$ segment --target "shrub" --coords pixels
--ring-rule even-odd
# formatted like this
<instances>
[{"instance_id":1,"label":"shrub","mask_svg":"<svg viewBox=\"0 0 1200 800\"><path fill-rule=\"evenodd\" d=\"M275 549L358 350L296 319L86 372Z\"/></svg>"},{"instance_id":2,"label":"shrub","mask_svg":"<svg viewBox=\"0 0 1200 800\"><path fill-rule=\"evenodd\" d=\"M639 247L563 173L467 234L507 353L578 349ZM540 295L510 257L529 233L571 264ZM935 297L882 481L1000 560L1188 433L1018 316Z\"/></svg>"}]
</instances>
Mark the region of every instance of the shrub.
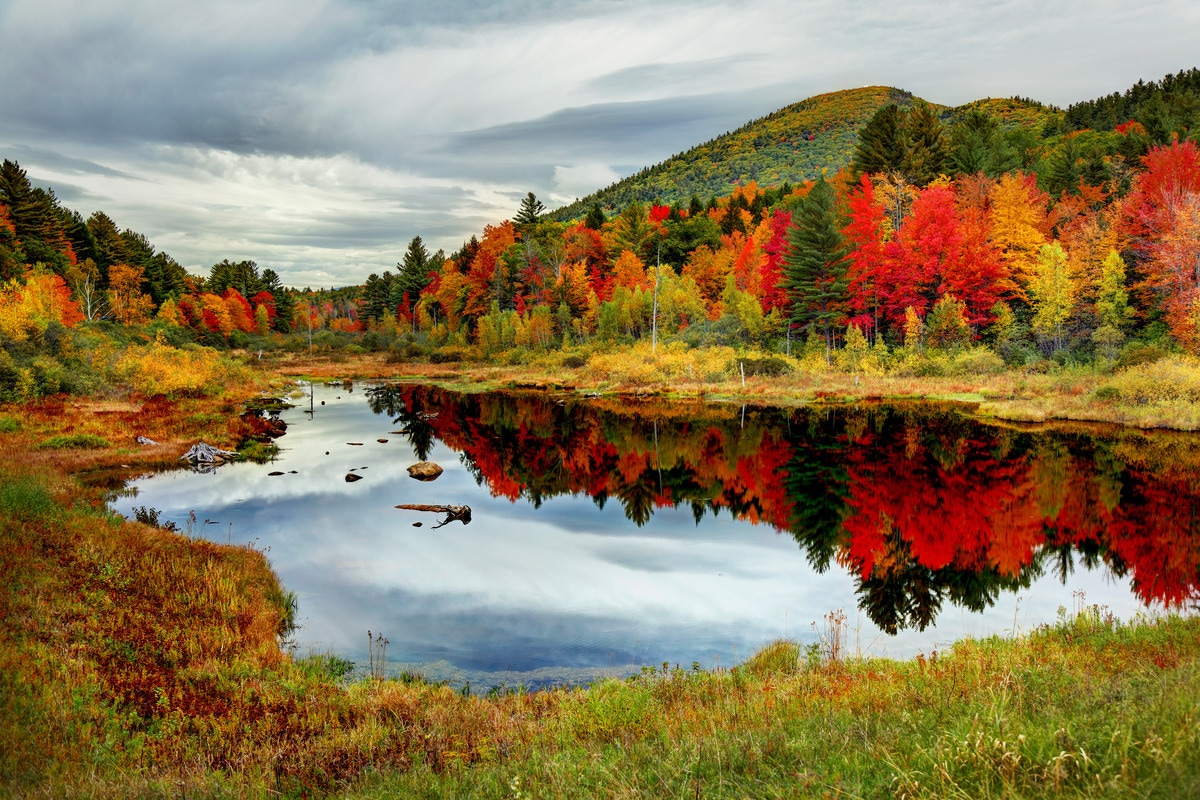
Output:
<instances>
[{"instance_id":1,"label":"shrub","mask_svg":"<svg viewBox=\"0 0 1200 800\"><path fill-rule=\"evenodd\" d=\"M990 349L986 347L976 347L956 355L952 360L950 366L950 373L958 375L972 374L981 375L994 375L1005 371L1005 364L1002 358Z\"/></svg>"},{"instance_id":2,"label":"shrub","mask_svg":"<svg viewBox=\"0 0 1200 800\"><path fill-rule=\"evenodd\" d=\"M430 363L437 364L461 362L465 352L458 348L441 348L431 352L429 356Z\"/></svg>"},{"instance_id":3,"label":"shrub","mask_svg":"<svg viewBox=\"0 0 1200 800\"><path fill-rule=\"evenodd\" d=\"M20 430L20 422L15 418L8 416L0 416L0 433L14 433Z\"/></svg>"},{"instance_id":4,"label":"shrub","mask_svg":"<svg viewBox=\"0 0 1200 800\"><path fill-rule=\"evenodd\" d=\"M778 376L791 374L794 370L793 364L783 357L773 356L749 357L740 360L747 376Z\"/></svg>"},{"instance_id":5,"label":"shrub","mask_svg":"<svg viewBox=\"0 0 1200 800\"><path fill-rule=\"evenodd\" d=\"M1119 398L1122 402L1132 405L1143 405L1185 402L1190 403L1200 402L1200 361L1192 357L1173 356L1121 370L1097 390L1097 395Z\"/></svg>"},{"instance_id":6,"label":"shrub","mask_svg":"<svg viewBox=\"0 0 1200 800\"><path fill-rule=\"evenodd\" d=\"M191 347L184 349L173 348L160 339L147 347L130 349L116 362L115 369L118 376L130 383L135 390L147 395L173 395L183 393L199 393L227 375L228 370L217 352L207 348Z\"/></svg>"},{"instance_id":7,"label":"shrub","mask_svg":"<svg viewBox=\"0 0 1200 800\"><path fill-rule=\"evenodd\" d=\"M565 357L562 362L563 367L571 369L575 369L583 367L587 365L588 359L586 356L578 354L572 354Z\"/></svg>"},{"instance_id":8,"label":"shrub","mask_svg":"<svg viewBox=\"0 0 1200 800\"><path fill-rule=\"evenodd\" d=\"M1120 354L1115 365L1117 370L1155 362L1165 357L1166 353L1161 349L1153 345L1135 344L1129 344Z\"/></svg>"},{"instance_id":9,"label":"shrub","mask_svg":"<svg viewBox=\"0 0 1200 800\"><path fill-rule=\"evenodd\" d=\"M60 434L45 440L38 445L38 449L97 449L111 447L111 443L103 437L93 434Z\"/></svg>"}]
</instances>

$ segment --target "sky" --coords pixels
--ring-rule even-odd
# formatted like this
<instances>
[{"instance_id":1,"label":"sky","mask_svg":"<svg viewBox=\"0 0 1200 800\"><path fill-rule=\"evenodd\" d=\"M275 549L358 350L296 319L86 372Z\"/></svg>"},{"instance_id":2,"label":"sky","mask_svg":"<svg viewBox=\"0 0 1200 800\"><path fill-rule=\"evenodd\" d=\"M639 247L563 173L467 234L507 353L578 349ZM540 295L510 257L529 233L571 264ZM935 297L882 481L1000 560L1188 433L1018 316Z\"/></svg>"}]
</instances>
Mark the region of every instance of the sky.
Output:
<instances>
[{"instance_id":1,"label":"sky","mask_svg":"<svg viewBox=\"0 0 1200 800\"><path fill-rule=\"evenodd\" d=\"M980 98L1022 96L1063 107L1199 65L1200 5L1192 0L993 0L700 0L647 2L560 0L189 0L0 0L0 157L19 162L36 185L53 188L61 203L85 216L102 209L122 228L133 228L197 275L226 258L274 268L286 285L317 288L361 284L370 273L394 270L413 236L448 254L485 227L513 216L529 190L552 209L793 102L821 93L870 85L901 87L935 103L955 105Z\"/></svg>"}]
</instances>

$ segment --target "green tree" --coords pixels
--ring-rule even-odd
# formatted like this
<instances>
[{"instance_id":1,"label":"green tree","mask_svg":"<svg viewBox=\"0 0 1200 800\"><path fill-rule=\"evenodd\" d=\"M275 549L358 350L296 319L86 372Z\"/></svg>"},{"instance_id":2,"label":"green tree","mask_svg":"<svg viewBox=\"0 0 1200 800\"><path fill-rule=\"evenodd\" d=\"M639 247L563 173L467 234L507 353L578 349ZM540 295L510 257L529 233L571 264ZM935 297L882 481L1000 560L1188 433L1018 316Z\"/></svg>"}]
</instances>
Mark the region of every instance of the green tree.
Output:
<instances>
[{"instance_id":1,"label":"green tree","mask_svg":"<svg viewBox=\"0 0 1200 800\"><path fill-rule=\"evenodd\" d=\"M45 263L61 276L70 263L72 250L62 223L63 212L53 192L33 187L25 171L16 163L6 159L0 166L0 203L7 205L16 238L28 264Z\"/></svg>"},{"instance_id":2,"label":"green tree","mask_svg":"<svg viewBox=\"0 0 1200 800\"><path fill-rule=\"evenodd\" d=\"M931 106L919 100L906 116L903 127L905 148L903 171L911 182L920 187L926 186L947 170L949 151L942 123Z\"/></svg>"},{"instance_id":3,"label":"green tree","mask_svg":"<svg viewBox=\"0 0 1200 800\"><path fill-rule=\"evenodd\" d=\"M596 201L592 206L585 218L583 223L586 228L598 231L602 229L606 219L600 204Z\"/></svg>"},{"instance_id":4,"label":"green tree","mask_svg":"<svg viewBox=\"0 0 1200 800\"><path fill-rule=\"evenodd\" d=\"M224 259L219 263L212 266L207 284L207 288L214 293L221 294L228 288L234 288L245 297L249 298L266 289L259 274L256 262L249 260L234 262Z\"/></svg>"},{"instance_id":5,"label":"green tree","mask_svg":"<svg viewBox=\"0 0 1200 800\"><path fill-rule=\"evenodd\" d=\"M292 293L283 286L277 273L272 268L265 268L261 274L263 289L272 295L276 310L275 329L285 334L292 330L292 322L296 307L296 301Z\"/></svg>"},{"instance_id":6,"label":"green tree","mask_svg":"<svg viewBox=\"0 0 1200 800\"><path fill-rule=\"evenodd\" d=\"M645 262L656 237L655 227L650 222L648 209L643 203L635 201L628 204L613 221L611 228L613 244L612 256L615 257L625 250L631 251Z\"/></svg>"},{"instance_id":7,"label":"green tree","mask_svg":"<svg viewBox=\"0 0 1200 800\"><path fill-rule=\"evenodd\" d=\"M848 283L846 274L849 261L837 215L834 190L822 177L798 206L794 219L795 225L789 230L789 245L784 264L783 287L791 302L790 323L821 329L824 336L827 362L833 347L833 327L841 323L844 315Z\"/></svg>"},{"instance_id":8,"label":"green tree","mask_svg":"<svg viewBox=\"0 0 1200 800\"><path fill-rule=\"evenodd\" d=\"M879 174L898 171L903 166L906 150L902 128L904 113L897 104L893 103L882 107L876 112L859 133L852 161L855 180L865 173Z\"/></svg>"},{"instance_id":9,"label":"green tree","mask_svg":"<svg viewBox=\"0 0 1200 800\"><path fill-rule=\"evenodd\" d=\"M547 210L531 190L521 202L519 209L513 220L513 224L519 235L527 228L536 225L542 214Z\"/></svg>"},{"instance_id":10,"label":"green tree","mask_svg":"<svg viewBox=\"0 0 1200 800\"><path fill-rule=\"evenodd\" d=\"M431 282L430 274L434 266L431 257L420 236L414 236L410 242L402 261L398 263L399 273L396 287L401 295L407 296L410 306L415 308L422 290ZM404 302L394 294L393 299L396 307Z\"/></svg>"}]
</instances>

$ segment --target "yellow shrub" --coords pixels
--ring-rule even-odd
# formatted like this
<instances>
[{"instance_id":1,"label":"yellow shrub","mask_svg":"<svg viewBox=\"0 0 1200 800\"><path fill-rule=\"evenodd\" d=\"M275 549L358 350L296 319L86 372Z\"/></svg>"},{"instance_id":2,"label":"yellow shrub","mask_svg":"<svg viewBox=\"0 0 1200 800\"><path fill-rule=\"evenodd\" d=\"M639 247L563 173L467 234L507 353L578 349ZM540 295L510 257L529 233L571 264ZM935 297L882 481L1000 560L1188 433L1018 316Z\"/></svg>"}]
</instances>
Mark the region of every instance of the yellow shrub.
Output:
<instances>
[{"instance_id":1,"label":"yellow shrub","mask_svg":"<svg viewBox=\"0 0 1200 800\"><path fill-rule=\"evenodd\" d=\"M629 349L618 352L595 354L588 360L587 369L591 377L620 384L647 385L670 381L687 381L691 380L716 381L730 378L736 368L736 351L728 346L691 350L678 341L658 346L652 354L649 342L639 342Z\"/></svg>"},{"instance_id":2,"label":"yellow shrub","mask_svg":"<svg viewBox=\"0 0 1200 800\"><path fill-rule=\"evenodd\" d=\"M173 395L183 393L200 393L228 378L228 370L217 352L207 348L177 349L159 340L146 347L131 348L116 362L115 371L118 376L132 385L135 390L147 395Z\"/></svg>"},{"instance_id":3,"label":"yellow shrub","mask_svg":"<svg viewBox=\"0 0 1200 800\"><path fill-rule=\"evenodd\" d=\"M1103 395L1112 396L1129 405L1144 405L1185 402L1192 403L1200 402L1200 360L1186 356L1170 356L1151 363L1130 367L1119 372L1099 390Z\"/></svg>"}]
</instances>

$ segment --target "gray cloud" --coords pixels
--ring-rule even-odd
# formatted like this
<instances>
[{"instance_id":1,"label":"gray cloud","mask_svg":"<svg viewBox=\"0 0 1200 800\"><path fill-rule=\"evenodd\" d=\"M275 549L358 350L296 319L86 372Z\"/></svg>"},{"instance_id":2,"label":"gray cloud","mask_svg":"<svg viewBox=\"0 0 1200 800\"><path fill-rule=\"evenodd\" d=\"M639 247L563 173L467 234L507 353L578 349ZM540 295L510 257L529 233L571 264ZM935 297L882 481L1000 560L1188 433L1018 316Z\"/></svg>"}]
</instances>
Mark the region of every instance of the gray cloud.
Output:
<instances>
[{"instance_id":1,"label":"gray cloud","mask_svg":"<svg viewBox=\"0 0 1200 800\"><path fill-rule=\"evenodd\" d=\"M405 0L216 0L210 3L58 0L9 0L0 10L0 156L12 158L84 215L102 209L197 271L234 254L277 266L285 281L354 283L394 263L414 234L448 250L513 212L530 189L551 203L564 202L806 96L866 84L896 85L938 102L954 104L985 96L1025 95L1062 106L1194 65L1200 6L1180 0L1152 0L1135 6L1113 0L900 3L772 0L594 4L576 0Z\"/></svg>"}]
</instances>

